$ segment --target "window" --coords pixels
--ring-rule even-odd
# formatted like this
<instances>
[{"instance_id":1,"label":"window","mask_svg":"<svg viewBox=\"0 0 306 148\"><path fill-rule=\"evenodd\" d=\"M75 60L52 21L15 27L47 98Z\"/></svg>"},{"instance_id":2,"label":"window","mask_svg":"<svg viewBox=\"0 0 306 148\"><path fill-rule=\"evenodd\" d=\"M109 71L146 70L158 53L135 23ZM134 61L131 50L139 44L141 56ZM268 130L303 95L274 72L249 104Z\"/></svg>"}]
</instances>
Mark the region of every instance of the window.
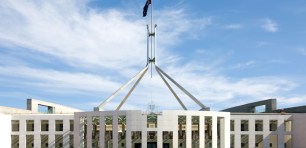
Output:
<instances>
[{"instance_id":1,"label":"window","mask_svg":"<svg viewBox=\"0 0 306 148\"><path fill-rule=\"evenodd\" d=\"M34 120L26 120L26 131L34 131Z\"/></svg>"},{"instance_id":2,"label":"window","mask_svg":"<svg viewBox=\"0 0 306 148\"><path fill-rule=\"evenodd\" d=\"M257 135L255 135L255 141L256 147L260 148L263 147L263 135L259 134Z\"/></svg>"},{"instance_id":3,"label":"window","mask_svg":"<svg viewBox=\"0 0 306 148\"><path fill-rule=\"evenodd\" d=\"M287 120L284 122L285 126L285 131L287 132L291 132L292 130L292 121L291 120Z\"/></svg>"},{"instance_id":4,"label":"window","mask_svg":"<svg viewBox=\"0 0 306 148\"><path fill-rule=\"evenodd\" d=\"M241 148L248 148L249 144L249 135L243 134L241 136Z\"/></svg>"},{"instance_id":5,"label":"window","mask_svg":"<svg viewBox=\"0 0 306 148\"><path fill-rule=\"evenodd\" d=\"M49 121L47 120L41 120L41 131L49 131Z\"/></svg>"},{"instance_id":6,"label":"window","mask_svg":"<svg viewBox=\"0 0 306 148\"><path fill-rule=\"evenodd\" d=\"M232 120L230 122L230 131L235 131L235 122L236 121Z\"/></svg>"},{"instance_id":7,"label":"window","mask_svg":"<svg viewBox=\"0 0 306 148\"><path fill-rule=\"evenodd\" d=\"M269 125L270 131L276 131L277 129L277 120L270 120L270 124Z\"/></svg>"},{"instance_id":8,"label":"window","mask_svg":"<svg viewBox=\"0 0 306 148\"><path fill-rule=\"evenodd\" d=\"M74 121L72 120L70 120L70 131L74 131Z\"/></svg>"},{"instance_id":9,"label":"window","mask_svg":"<svg viewBox=\"0 0 306 148\"><path fill-rule=\"evenodd\" d=\"M49 140L48 136L49 135L41 135L41 148L48 148L48 138Z\"/></svg>"},{"instance_id":10,"label":"window","mask_svg":"<svg viewBox=\"0 0 306 148\"><path fill-rule=\"evenodd\" d=\"M263 120L255 120L255 131L263 131Z\"/></svg>"},{"instance_id":11,"label":"window","mask_svg":"<svg viewBox=\"0 0 306 148\"><path fill-rule=\"evenodd\" d=\"M19 131L19 120L13 120L11 121L12 125L12 131Z\"/></svg>"},{"instance_id":12,"label":"window","mask_svg":"<svg viewBox=\"0 0 306 148\"><path fill-rule=\"evenodd\" d=\"M56 120L56 131L63 131L63 120Z\"/></svg>"},{"instance_id":13,"label":"window","mask_svg":"<svg viewBox=\"0 0 306 148\"><path fill-rule=\"evenodd\" d=\"M241 120L241 131L246 131L250 130L248 128L248 124L249 126L248 120Z\"/></svg>"}]
</instances>

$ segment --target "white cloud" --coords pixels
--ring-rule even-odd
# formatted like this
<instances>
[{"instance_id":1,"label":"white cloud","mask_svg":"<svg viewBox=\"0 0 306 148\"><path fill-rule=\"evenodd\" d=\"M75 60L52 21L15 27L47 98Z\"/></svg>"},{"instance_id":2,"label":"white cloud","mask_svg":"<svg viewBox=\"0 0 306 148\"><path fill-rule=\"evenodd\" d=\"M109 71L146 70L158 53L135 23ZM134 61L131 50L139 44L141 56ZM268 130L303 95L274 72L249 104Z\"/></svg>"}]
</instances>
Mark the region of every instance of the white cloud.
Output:
<instances>
[{"instance_id":1,"label":"white cloud","mask_svg":"<svg viewBox=\"0 0 306 148\"><path fill-rule=\"evenodd\" d=\"M265 19L264 20L263 25L261 27L265 30L269 32L277 32L278 30L278 24L274 21L268 18L267 18Z\"/></svg>"},{"instance_id":2,"label":"white cloud","mask_svg":"<svg viewBox=\"0 0 306 148\"><path fill-rule=\"evenodd\" d=\"M255 61L247 61L249 62L241 63L240 63L232 67L232 68L237 69L243 69L253 67L257 64L256 63Z\"/></svg>"},{"instance_id":3,"label":"white cloud","mask_svg":"<svg viewBox=\"0 0 306 148\"><path fill-rule=\"evenodd\" d=\"M231 24L224 27L227 29L239 29L243 27L241 24Z\"/></svg>"},{"instance_id":4,"label":"white cloud","mask_svg":"<svg viewBox=\"0 0 306 148\"><path fill-rule=\"evenodd\" d=\"M146 46L146 23L140 15L118 10L110 10L100 11L85 7L87 1L10 1L2 0L0 4L0 15L1 19L0 26L0 45L5 47L9 50L18 47L29 52L47 54L46 58L54 57L61 62L74 67L77 72L47 67L43 68L32 67L27 65L27 61L23 59L17 59L12 55L4 59L14 61L14 63L0 62L0 80L11 87L20 87L49 92L59 92L63 93L78 92L96 95L101 95L96 92L104 92L106 97L116 90L124 83L122 79L126 80L135 74L145 64ZM196 62L191 62L184 65L177 66L182 57L164 49L177 44L182 36L196 37L200 32L198 31L212 24L212 18L190 19L182 9L177 10L167 9L156 13L156 22L159 26L157 31L158 53L163 53L157 58L164 59L161 67L188 90L206 104L225 102L231 102L238 97L255 98L262 99L262 97L288 91L295 87L294 83L283 78L248 78L240 80L235 80L211 71L211 65L200 65ZM161 108L180 108L171 93L155 72L153 79L149 78L149 70L147 75L135 90L123 108L129 109L137 107L144 108L151 99ZM108 108L112 109L124 95L119 95ZM255 61L250 61L242 65L236 65L240 68L255 65ZM189 107L194 106L194 102L187 98L182 98ZM277 25L269 20L271 30L277 31ZM237 29L243 26L234 24L228 28ZM85 67L95 69L83 72L81 69ZM101 69L106 72L102 74L93 72ZM115 75L107 71L118 71ZM177 94L183 95L176 87ZM215 59L209 62L213 63L219 60ZM198 73L203 70L208 73Z\"/></svg>"},{"instance_id":5,"label":"white cloud","mask_svg":"<svg viewBox=\"0 0 306 148\"><path fill-rule=\"evenodd\" d=\"M40 89L46 91L50 91L65 92L67 93L73 91L77 91L86 93L99 92L103 91L109 93L118 88L121 85L105 78L91 74L83 73L79 73L73 72L75 73L45 69L35 69L27 67L0 67L0 74L2 78L1 80L5 82L4 78L7 78L7 85L18 87L31 87L34 89Z\"/></svg>"}]
</instances>

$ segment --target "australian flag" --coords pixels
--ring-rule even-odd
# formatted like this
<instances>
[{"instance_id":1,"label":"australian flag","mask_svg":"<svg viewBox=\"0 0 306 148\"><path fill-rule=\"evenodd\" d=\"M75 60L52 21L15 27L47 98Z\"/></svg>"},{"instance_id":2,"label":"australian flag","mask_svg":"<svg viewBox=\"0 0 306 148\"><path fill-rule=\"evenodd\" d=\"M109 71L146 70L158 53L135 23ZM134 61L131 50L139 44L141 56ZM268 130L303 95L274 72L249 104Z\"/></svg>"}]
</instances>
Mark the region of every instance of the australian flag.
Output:
<instances>
[{"instance_id":1,"label":"australian flag","mask_svg":"<svg viewBox=\"0 0 306 148\"><path fill-rule=\"evenodd\" d=\"M151 0L147 0L145 5L143 9L143 16L144 18L147 14L148 8L151 3Z\"/></svg>"}]
</instances>

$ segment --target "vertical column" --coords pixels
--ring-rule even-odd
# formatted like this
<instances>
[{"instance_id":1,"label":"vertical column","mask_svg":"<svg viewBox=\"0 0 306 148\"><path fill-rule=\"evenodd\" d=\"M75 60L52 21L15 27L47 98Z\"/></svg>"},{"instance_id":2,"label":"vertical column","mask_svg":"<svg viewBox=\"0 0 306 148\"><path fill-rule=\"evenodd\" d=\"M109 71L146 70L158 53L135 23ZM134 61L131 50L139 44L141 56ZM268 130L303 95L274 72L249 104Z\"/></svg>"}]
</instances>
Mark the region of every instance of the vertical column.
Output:
<instances>
[{"instance_id":1,"label":"vertical column","mask_svg":"<svg viewBox=\"0 0 306 148\"><path fill-rule=\"evenodd\" d=\"M142 142L141 141L142 145L141 147L143 148L147 148L147 116L141 116L140 121L137 121L143 123L141 126L142 126L141 130Z\"/></svg>"},{"instance_id":2,"label":"vertical column","mask_svg":"<svg viewBox=\"0 0 306 148\"><path fill-rule=\"evenodd\" d=\"M224 128L224 137L223 135L224 139L223 139L224 141L224 148L229 148L230 146L230 137L231 139L230 134L231 136L230 129L230 112L227 117L226 115L224 118L223 126Z\"/></svg>"},{"instance_id":3,"label":"vertical column","mask_svg":"<svg viewBox=\"0 0 306 148\"><path fill-rule=\"evenodd\" d=\"M186 148L192 148L192 140L191 142L192 137L191 133L192 129L191 119L191 115L186 115Z\"/></svg>"},{"instance_id":4,"label":"vertical column","mask_svg":"<svg viewBox=\"0 0 306 148\"><path fill-rule=\"evenodd\" d=\"M255 142L256 144L255 139L255 119L254 118L250 118L249 121L249 146L254 147L255 147Z\"/></svg>"},{"instance_id":5,"label":"vertical column","mask_svg":"<svg viewBox=\"0 0 306 148\"><path fill-rule=\"evenodd\" d=\"M142 131L141 137L142 135L142 146L141 144L142 148L147 148L147 130L143 129L142 129L141 133Z\"/></svg>"},{"instance_id":6,"label":"vertical column","mask_svg":"<svg viewBox=\"0 0 306 148\"><path fill-rule=\"evenodd\" d=\"M177 125L175 129L173 132L173 148L177 148L178 146L178 130Z\"/></svg>"},{"instance_id":7,"label":"vertical column","mask_svg":"<svg viewBox=\"0 0 306 148\"><path fill-rule=\"evenodd\" d=\"M200 148L204 148L205 146L205 116L199 116L199 142Z\"/></svg>"},{"instance_id":8,"label":"vertical column","mask_svg":"<svg viewBox=\"0 0 306 148\"><path fill-rule=\"evenodd\" d=\"M76 113L74 115L74 147L79 147L80 136L79 131L80 133L80 122L79 115L80 114Z\"/></svg>"},{"instance_id":9,"label":"vertical column","mask_svg":"<svg viewBox=\"0 0 306 148\"><path fill-rule=\"evenodd\" d=\"M224 130L229 129L225 127L225 117L219 117L220 119L220 146L221 148L225 148L225 135L226 131Z\"/></svg>"},{"instance_id":10,"label":"vertical column","mask_svg":"<svg viewBox=\"0 0 306 148\"><path fill-rule=\"evenodd\" d=\"M162 130L158 130L157 133L157 147L161 147L162 148L163 146L163 131Z\"/></svg>"},{"instance_id":11,"label":"vertical column","mask_svg":"<svg viewBox=\"0 0 306 148\"><path fill-rule=\"evenodd\" d=\"M99 120L100 124L100 133L99 138L100 144L100 148L104 148L105 146L105 116L100 115L100 120L99 118L100 122Z\"/></svg>"},{"instance_id":12,"label":"vertical column","mask_svg":"<svg viewBox=\"0 0 306 148\"><path fill-rule=\"evenodd\" d=\"M270 135L269 137L270 132L269 123L270 125L269 121L271 121L267 118L264 118L263 121L263 129L264 133L263 138L264 138L263 143L263 147L266 147L264 148L269 147L270 147Z\"/></svg>"},{"instance_id":13,"label":"vertical column","mask_svg":"<svg viewBox=\"0 0 306 148\"><path fill-rule=\"evenodd\" d=\"M41 130L40 121L39 119L35 119L34 122L34 133L33 131L34 135L34 139L33 144L34 142L34 148L40 148L41 146L41 141L40 132Z\"/></svg>"},{"instance_id":14,"label":"vertical column","mask_svg":"<svg viewBox=\"0 0 306 148\"><path fill-rule=\"evenodd\" d=\"M55 148L55 119L51 118L53 119L49 120L49 132L50 132L48 141L49 145L49 147L54 148Z\"/></svg>"},{"instance_id":15,"label":"vertical column","mask_svg":"<svg viewBox=\"0 0 306 148\"><path fill-rule=\"evenodd\" d=\"M215 116L212 116L212 146L213 148L217 148L217 140L218 142L217 137L217 116L213 115Z\"/></svg>"},{"instance_id":16,"label":"vertical column","mask_svg":"<svg viewBox=\"0 0 306 148\"><path fill-rule=\"evenodd\" d=\"M113 140L113 148L118 148L118 114L114 114L113 116L113 120L112 124L113 124L112 128Z\"/></svg>"},{"instance_id":17,"label":"vertical column","mask_svg":"<svg viewBox=\"0 0 306 148\"><path fill-rule=\"evenodd\" d=\"M86 136L87 140L87 148L93 147L92 146L92 128L93 130L92 123L92 116L88 114L87 113L87 118L86 116L87 122L87 138Z\"/></svg>"},{"instance_id":18,"label":"vertical column","mask_svg":"<svg viewBox=\"0 0 306 148\"><path fill-rule=\"evenodd\" d=\"M131 148L132 146L132 142L131 135L132 137L131 133L131 130L126 130L126 148Z\"/></svg>"},{"instance_id":19,"label":"vertical column","mask_svg":"<svg viewBox=\"0 0 306 148\"><path fill-rule=\"evenodd\" d=\"M239 119L235 119L235 126L234 124L235 128L235 148L240 148L241 146L241 120Z\"/></svg>"},{"instance_id":20,"label":"vertical column","mask_svg":"<svg viewBox=\"0 0 306 148\"><path fill-rule=\"evenodd\" d=\"M20 126L19 124L20 128L19 143L19 148L25 148L26 146L26 135L25 137L26 131L26 120L24 119L20 119Z\"/></svg>"},{"instance_id":21,"label":"vertical column","mask_svg":"<svg viewBox=\"0 0 306 148\"><path fill-rule=\"evenodd\" d=\"M277 139L278 143L278 148L284 148L284 138L285 134L284 119L282 118L280 120L279 118L277 122L278 126L277 124L278 127L277 129L278 137L278 141Z\"/></svg>"},{"instance_id":22,"label":"vertical column","mask_svg":"<svg viewBox=\"0 0 306 148\"><path fill-rule=\"evenodd\" d=\"M69 140L70 136L69 138L70 132L70 120L68 119L63 119L63 146L67 145L68 147L69 145L69 144L70 138Z\"/></svg>"}]
</instances>

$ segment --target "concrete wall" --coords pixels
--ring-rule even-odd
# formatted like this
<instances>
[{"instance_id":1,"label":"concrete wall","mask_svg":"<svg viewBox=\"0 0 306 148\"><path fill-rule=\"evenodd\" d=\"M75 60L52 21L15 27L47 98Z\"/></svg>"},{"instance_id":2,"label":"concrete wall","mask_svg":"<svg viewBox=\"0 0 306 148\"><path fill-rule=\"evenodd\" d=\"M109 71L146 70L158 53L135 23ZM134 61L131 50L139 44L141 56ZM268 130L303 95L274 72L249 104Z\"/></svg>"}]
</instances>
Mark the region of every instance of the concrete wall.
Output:
<instances>
[{"instance_id":1,"label":"concrete wall","mask_svg":"<svg viewBox=\"0 0 306 148\"><path fill-rule=\"evenodd\" d=\"M81 112L82 110L77 109L61 105L57 104L44 101L32 99L27 99L27 109L32 111L34 112L38 112L38 109L39 105L44 106L51 108L52 108L52 112L50 113L61 114L73 114L75 112Z\"/></svg>"},{"instance_id":2,"label":"concrete wall","mask_svg":"<svg viewBox=\"0 0 306 148\"><path fill-rule=\"evenodd\" d=\"M229 112L246 113L255 113L255 110L257 106L260 106L265 105L265 112L272 112L272 111L277 109L277 106L276 99L267 99L269 100L264 100L256 102L249 103L234 107L222 110L222 111Z\"/></svg>"},{"instance_id":3,"label":"concrete wall","mask_svg":"<svg viewBox=\"0 0 306 148\"><path fill-rule=\"evenodd\" d=\"M234 131L230 131L232 132L230 133L234 135L235 148L241 148L241 141L244 139L241 139L241 135L247 135L248 137L248 147L255 147L256 143L255 140L255 136L258 135L262 135L263 137L263 142L262 144L264 148L269 147L270 147L270 143L272 143L272 147L283 148L284 148L284 139L285 135L294 135L294 133L285 131L285 124L284 126L285 121L290 120L294 122L292 123L296 122L292 117L292 115L286 114L248 114L246 113L242 114L236 113L232 113L231 116L231 120L235 121L234 126ZM255 124L256 120L262 120L263 122L263 130L261 131L255 131ZM272 120L277 121L277 127L276 131L270 131L270 121ZM248 121L248 130L246 131L242 131L241 128L241 122L244 120ZM293 146L295 148L299 148L301 147L297 147ZM301 128L299 127L292 127L295 128Z\"/></svg>"},{"instance_id":4,"label":"concrete wall","mask_svg":"<svg viewBox=\"0 0 306 148\"><path fill-rule=\"evenodd\" d=\"M73 114L41 114L43 115L37 114L25 114L23 115L13 115L11 119L12 120L18 120L20 125L19 126L19 131L16 131L8 133L8 136L14 135L18 135L19 137L19 148L25 148L26 146L26 136L28 135L32 135L34 136L33 143L34 144L34 148L40 148L41 146L41 135L48 135L48 147L53 148L55 148L55 135L63 135L63 147L69 147L69 135L73 135L73 131L70 131L70 120L73 120ZM47 131L41 131L41 121L44 120L48 120L49 124L49 130ZM63 130L61 131L56 131L55 126L56 119L57 120L63 120ZM27 126L26 121L28 120L34 120L34 131L27 131ZM9 126L11 124L10 120L9 122Z\"/></svg>"},{"instance_id":5,"label":"concrete wall","mask_svg":"<svg viewBox=\"0 0 306 148\"><path fill-rule=\"evenodd\" d=\"M1 148L10 148L11 146L11 116L9 115L0 114L0 122L1 120L0 129L0 142Z\"/></svg>"},{"instance_id":6,"label":"concrete wall","mask_svg":"<svg viewBox=\"0 0 306 148\"><path fill-rule=\"evenodd\" d=\"M296 148L304 148L306 145L306 114L293 114L293 126L292 124L293 129L292 134L293 132L293 138L292 136L293 142L293 147Z\"/></svg>"},{"instance_id":7,"label":"concrete wall","mask_svg":"<svg viewBox=\"0 0 306 148\"><path fill-rule=\"evenodd\" d=\"M27 110L14 108L8 107L0 106L0 113L3 114L11 114L9 115L18 114L25 114L38 113L36 112L35 112Z\"/></svg>"}]
</instances>

